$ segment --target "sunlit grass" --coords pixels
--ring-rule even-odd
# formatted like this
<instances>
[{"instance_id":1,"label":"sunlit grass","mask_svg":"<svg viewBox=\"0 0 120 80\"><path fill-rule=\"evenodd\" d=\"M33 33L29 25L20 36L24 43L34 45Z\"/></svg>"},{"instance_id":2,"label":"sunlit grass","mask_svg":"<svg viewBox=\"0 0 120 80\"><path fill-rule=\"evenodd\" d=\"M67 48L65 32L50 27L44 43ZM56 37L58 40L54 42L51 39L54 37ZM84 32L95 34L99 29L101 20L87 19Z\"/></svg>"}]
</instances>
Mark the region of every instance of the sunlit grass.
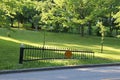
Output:
<instances>
[{"instance_id":1,"label":"sunlit grass","mask_svg":"<svg viewBox=\"0 0 120 80\"><path fill-rule=\"evenodd\" d=\"M40 43L39 45L36 43L34 43L26 41L22 40L24 41L17 40L9 37L6 37L0 36L0 39L13 42L19 44L29 45L34 46L40 46Z\"/></svg>"},{"instance_id":2,"label":"sunlit grass","mask_svg":"<svg viewBox=\"0 0 120 80\"><path fill-rule=\"evenodd\" d=\"M118 52L120 53L120 48L116 48L105 46L104 49L107 50Z\"/></svg>"},{"instance_id":3,"label":"sunlit grass","mask_svg":"<svg viewBox=\"0 0 120 80\"><path fill-rule=\"evenodd\" d=\"M19 49L21 44L35 46L43 46L44 36L44 32L42 31L37 32L33 31L21 30L14 30L14 32L11 31L10 34L12 36L8 37L7 38L7 34L8 30L2 29L0 27L0 69L17 69L22 68L39 67L43 67L56 66L73 65L89 64L93 64L106 63L120 62L120 57L119 59L120 53L120 39L116 38L105 38L104 45L104 49L103 53L100 53L100 47L101 49L100 41L100 37L90 36L80 37L80 35L74 34L56 33L46 32L46 36L45 41L46 39L45 46L45 47L56 48L65 49L63 48L68 48L82 50L93 50L95 53L95 59L91 60L55 60L38 61L38 63L32 62L26 62L22 65L20 65L18 64L19 58Z\"/></svg>"}]
</instances>

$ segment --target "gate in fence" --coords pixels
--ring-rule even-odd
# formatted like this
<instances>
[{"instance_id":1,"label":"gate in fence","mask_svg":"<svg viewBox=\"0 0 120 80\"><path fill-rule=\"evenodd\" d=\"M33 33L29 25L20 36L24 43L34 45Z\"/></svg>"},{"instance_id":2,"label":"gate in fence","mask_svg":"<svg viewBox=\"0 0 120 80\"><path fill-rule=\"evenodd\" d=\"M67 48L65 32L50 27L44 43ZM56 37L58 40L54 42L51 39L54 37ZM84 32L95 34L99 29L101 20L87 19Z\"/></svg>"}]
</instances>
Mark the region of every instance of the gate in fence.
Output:
<instances>
[{"instance_id":1,"label":"gate in fence","mask_svg":"<svg viewBox=\"0 0 120 80\"><path fill-rule=\"evenodd\" d=\"M80 59L78 60L83 59L93 59L94 57L94 52L92 51L86 51L71 49L59 49L53 48L55 49L48 48L34 47L27 47L21 46L20 48L20 52L19 63L22 64L24 62L30 61L41 60L50 60L50 59L54 60L59 59Z\"/></svg>"}]
</instances>

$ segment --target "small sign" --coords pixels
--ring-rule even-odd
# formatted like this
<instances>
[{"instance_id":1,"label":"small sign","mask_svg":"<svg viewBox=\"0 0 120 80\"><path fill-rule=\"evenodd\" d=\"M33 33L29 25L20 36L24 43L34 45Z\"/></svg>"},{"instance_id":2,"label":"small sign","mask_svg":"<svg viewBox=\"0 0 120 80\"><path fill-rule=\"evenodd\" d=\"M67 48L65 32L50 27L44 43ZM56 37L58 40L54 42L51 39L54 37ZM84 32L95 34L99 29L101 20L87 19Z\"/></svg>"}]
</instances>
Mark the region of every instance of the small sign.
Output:
<instances>
[{"instance_id":1,"label":"small sign","mask_svg":"<svg viewBox=\"0 0 120 80\"><path fill-rule=\"evenodd\" d=\"M72 52L69 50L68 49L65 53L65 58L70 59L72 56Z\"/></svg>"}]
</instances>

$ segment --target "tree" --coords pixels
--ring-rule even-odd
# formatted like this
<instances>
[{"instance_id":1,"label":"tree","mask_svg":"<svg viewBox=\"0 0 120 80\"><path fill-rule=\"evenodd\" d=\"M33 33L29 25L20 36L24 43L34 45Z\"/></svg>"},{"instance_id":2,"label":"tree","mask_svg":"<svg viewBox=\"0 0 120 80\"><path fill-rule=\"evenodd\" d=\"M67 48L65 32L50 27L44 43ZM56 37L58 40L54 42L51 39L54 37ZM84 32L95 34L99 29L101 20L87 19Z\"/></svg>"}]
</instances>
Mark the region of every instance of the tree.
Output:
<instances>
[{"instance_id":1,"label":"tree","mask_svg":"<svg viewBox=\"0 0 120 80\"><path fill-rule=\"evenodd\" d=\"M99 20L96 26L100 28L101 38L101 53L103 53L103 48L104 44L103 46L104 42L105 32L105 28L102 23L103 22L99 22Z\"/></svg>"},{"instance_id":2,"label":"tree","mask_svg":"<svg viewBox=\"0 0 120 80\"><path fill-rule=\"evenodd\" d=\"M116 18L115 23L118 23L117 27L120 27L120 11L118 12L114 15L114 18Z\"/></svg>"},{"instance_id":3,"label":"tree","mask_svg":"<svg viewBox=\"0 0 120 80\"><path fill-rule=\"evenodd\" d=\"M106 0L98 0L100 1L96 2L97 3L96 6L97 12L98 10L97 16L101 18L102 18L103 25L109 28L109 36L112 36L112 33L115 28L116 24L114 24L114 20L113 15L118 11L117 7L120 3L119 4L119 0L108 0L110 1ZM97 9L97 7L98 7L98 8Z\"/></svg>"},{"instance_id":4,"label":"tree","mask_svg":"<svg viewBox=\"0 0 120 80\"><path fill-rule=\"evenodd\" d=\"M3 20L0 21L3 21L1 25L5 27L10 27L8 28L13 27L13 23L15 19L15 17L17 13L15 12L20 11L20 1L16 0L2 0L0 1L1 11L0 12L2 12L1 17ZM2 25L3 24L5 25Z\"/></svg>"},{"instance_id":5,"label":"tree","mask_svg":"<svg viewBox=\"0 0 120 80\"><path fill-rule=\"evenodd\" d=\"M76 33L78 32L82 35L80 36L84 36L85 30L87 26L88 30L88 34L91 35L92 33L92 26L96 24L97 19L100 18L102 19L103 25L109 28L109 33L112 34L114 27L115 29L116 24L114 24L114 20L118 23L119 18L117 17L113 17L114 15L117 16L119 11L119 9L118 7L120 3L119 4L119 0L80 0L19 0L0 0L0 5L2 9L0 11L0 18L2 21L0 24L2 26L10 26L12 27L14 23L14 21L18 21L18 26L19 28L19 23L26 24L28 24L27 23L32 25L31 28L34 29L36 28L37 29L36 25L38 25L40 24L44 26L47 26L48 30L51 29L57 32L68 32L73 29L76 29Z\"/></svg>"},{"instance_id":6,"label":"tree","mask_svg":"<svg viewBox=\"0 0 120 80\"><path fill-rule=\"evenodd\" d=\"M118 30L120 29L120 11L118 12L114 15L115 20L116 19L114 23L117 24L116 29L116 35L120 35L119 34Z\"/></svg>"},{"instance_id":7,"label":"tree","mask_svg":"<svg viewBox=\"0 0 120 80\"><path fill-rule=\"evenodd\" d=\"M79 27L79 32L81 27L81 34L83 37L84 33L84 26L82 26L88 23L86 22L91 22L89 21L93 20L88 17L91 15L91 11L92 12L94 7L93 6L92 2L91 2L88 0L80 0L76 2L75 0L53 0L55 1L47 0L49 1L44 1L44 2L43 6L44 5L42 13L42 21L44 21L44 23L49 24L50 24L52 23L58 27L55 29L59 29L61 27L75 27L75 25ZM91 29L90 23L89 26Z\"/></svg>"}]
</instances>

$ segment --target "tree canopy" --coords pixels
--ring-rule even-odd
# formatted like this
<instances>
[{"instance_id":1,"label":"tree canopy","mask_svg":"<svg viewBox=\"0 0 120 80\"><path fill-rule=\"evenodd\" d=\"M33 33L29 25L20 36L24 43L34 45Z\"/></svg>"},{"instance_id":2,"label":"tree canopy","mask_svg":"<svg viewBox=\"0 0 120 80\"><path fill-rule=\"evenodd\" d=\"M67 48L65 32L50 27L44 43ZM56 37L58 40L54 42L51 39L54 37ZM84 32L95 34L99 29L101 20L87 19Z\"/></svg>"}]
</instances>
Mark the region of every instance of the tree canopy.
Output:
<instances>
[{"instance_id":1,"label":"tree canopy","mask_svg":"<svg viewBox=\"0 0 120 80\"><path fill-rule=\"evenodd\" d=\"M119 0L19 0L0 0L0 8L1 6L0 13L0 27L10 27L8 28L14 27L15 22L18 22L18 27L20 26L19 24L23 24L25 28L28 26L28 28L35 29L41 28L43 27L47 27L47 30L51 30L57 32L75 32L80 33L83 37L86 27L88 27L88 33L90 34L92 33L91 29L92 31L93 26L95 26L98 20L100 20L104 23L102 24L107 27L109 33L112 33L114 29L119 29L118 26L120 26L120 13L119 8L120 10L120 4ZM30 25L27 25L28 23Z\"/></svg>"}]
</instances>

